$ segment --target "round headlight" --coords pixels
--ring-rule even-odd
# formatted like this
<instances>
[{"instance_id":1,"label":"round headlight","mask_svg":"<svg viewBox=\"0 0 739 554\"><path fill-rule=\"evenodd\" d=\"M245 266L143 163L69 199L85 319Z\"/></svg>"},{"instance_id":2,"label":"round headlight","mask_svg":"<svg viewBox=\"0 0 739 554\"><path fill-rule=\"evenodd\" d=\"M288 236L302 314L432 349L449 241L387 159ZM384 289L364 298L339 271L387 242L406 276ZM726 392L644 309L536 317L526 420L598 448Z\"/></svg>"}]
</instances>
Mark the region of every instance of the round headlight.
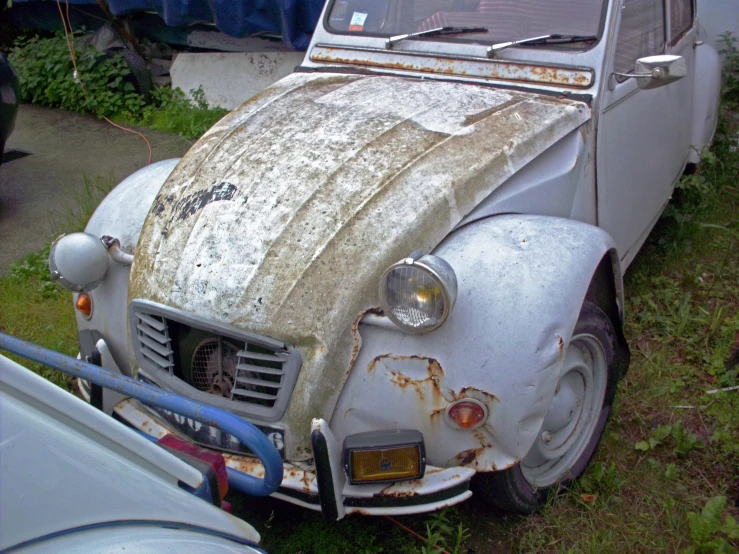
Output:
<instances>
[{"instance_id":1,"label":"round headlight","mask_svg":"<svg viewBox=\"0 0 739 554\"><path fill-rule=\"evenodd\" d=\"M68 290L75 292L91 291L105 278L108 267L108 251L100 239L88 233L79 232L61 236L52 244L49 257L49 267L52 279Z\"/></svg>"},{"instance_id":2,"label":"round headlight","mask_svg":"<svg viewBox=\"0 0 739 554\"><path fill-rule=\"evenodd\" d=\"M451 311L455 302L457 293L457 282L455 272L445 260L433 255L426 255L416 259L409 257L391 266L383 273L380 283L380 298L385 315L404 331L416 334L429 332L442 325Z\"/></svg>"}]
</instances>

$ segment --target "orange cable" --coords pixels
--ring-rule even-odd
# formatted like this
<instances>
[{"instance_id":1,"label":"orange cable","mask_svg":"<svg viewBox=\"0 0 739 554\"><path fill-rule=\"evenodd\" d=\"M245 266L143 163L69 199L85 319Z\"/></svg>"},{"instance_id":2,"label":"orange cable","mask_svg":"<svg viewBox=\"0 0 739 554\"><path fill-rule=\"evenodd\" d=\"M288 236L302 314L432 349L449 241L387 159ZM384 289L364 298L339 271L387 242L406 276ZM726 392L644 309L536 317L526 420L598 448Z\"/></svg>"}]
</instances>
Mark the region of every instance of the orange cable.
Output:
<instances>
[{"instance_id":1,"label":"orange cable","mask_svg":"<svg viewBox=\"0 0 739 554\"><path fill-rule=\"evenodd\" d=\"M150 165L152 161L152 148L150 143L145 136L141 133L135 130L121 126L113 122L106 117L101 115L102 119L103 119L115 127L128 132L135 134L139 136L146 142L149 152L148 161L147 165Z\"/></svg>"},{"instance_id":2,"label":"orange cable","mask_svg":"<svg viewBox=\"0 0 739 554\"><path fill-rule=\"evenodd\" d=\"M69 0L65 0L66 8L66 19L59 0L56 0L57 5L63 24L65 39L77 78L79 79L79 74L76 62L76 57L74 53L74 49L73 38L71 41L68 34L73 32L69 15ZM113 122L105 116L99 116L104 120L113 126L121 130L135 134L141 137L146 143L148 150L148 160L147 165L151 165L153 152L151 145L147 138L141 133L132 129L121 126ZM79 83L83 91L88 94L80 78Z\"/></svg>"},{"instance_id":3,"label":"orange cable","mask_svg":"<svg viewBox=\"0 0 739 554\"><path fill-rule=\"evenodd\" d=\"M414 536L420 540L424 542L428 542L428 540L408 527L391 517L386 515L385 518L389 520L406 531ZM441 550L441 554L451 554L445 550Z\"/></svg>"}]
</instances>

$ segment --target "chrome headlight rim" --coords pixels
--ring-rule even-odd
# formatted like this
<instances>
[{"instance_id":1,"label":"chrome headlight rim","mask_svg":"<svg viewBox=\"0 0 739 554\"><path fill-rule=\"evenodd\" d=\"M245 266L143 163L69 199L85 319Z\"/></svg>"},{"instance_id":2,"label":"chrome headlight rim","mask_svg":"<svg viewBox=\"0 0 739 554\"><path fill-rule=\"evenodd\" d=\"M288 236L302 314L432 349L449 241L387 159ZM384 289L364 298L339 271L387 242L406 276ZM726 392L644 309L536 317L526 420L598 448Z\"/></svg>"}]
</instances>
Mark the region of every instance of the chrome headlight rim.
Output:
<instances>
[{"instance_id":1,"label":"chrome headlight rim","mask_svg":"<svg viewBox=\"0 0 739 554\"><path fill-rule=\"evenodd\" d=\"M432 254L422 255L415 251L411 256L403 259L389 266L383 273L380 279L379 293L381 305L385 316L389 318L398 328L407 333L416 335L425 334L435 330L442 326L448 318L456 301L457 293L457 280L455 272L448 262L442 258ZM443 303L443 311L437 322L433 326L423 327L413 327L405 324L398 319L390 308L386 291L386 283L389 273L401 267L411 267L422 270L430 275L441 291Z\"/></svg>"}]
</instances>

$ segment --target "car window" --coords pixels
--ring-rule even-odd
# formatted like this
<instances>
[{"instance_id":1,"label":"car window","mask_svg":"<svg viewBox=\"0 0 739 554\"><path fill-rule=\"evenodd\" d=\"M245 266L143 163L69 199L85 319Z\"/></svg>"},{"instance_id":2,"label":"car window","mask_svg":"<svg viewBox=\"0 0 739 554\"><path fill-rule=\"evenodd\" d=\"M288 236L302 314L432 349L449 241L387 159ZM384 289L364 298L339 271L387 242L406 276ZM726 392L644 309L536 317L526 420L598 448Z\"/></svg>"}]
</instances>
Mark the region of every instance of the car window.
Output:
<instances>
[{"instance_id":1,"label":"car window","mask_svg":"<svg viewBox=\"0 0 739 554\"><path fill-rule=\"evenodd\" d=\"M675 44L693 25L693 4L692 0L670 0L670 28L671 44Z\"/></svg>"},{"instance_id":2,"label":"car window","mask_svg":"<svg viewBox=\"0 0 739 554\"><path fill-rule=\"evenodd\" d=\"M551 34L568 34L588 36L599 36L604 5L603 0L334 0L328 16L329 30L354 34L384 35L388 36L415 32L447 26L486 27L486 32L452 36L453 40L492 43Z\"/></svg>"},{"instance_id":3,"label":"car window","mask_svg":"<svg viewBox=\"0 0 739 554\"><path fill-rule=\"evenodd\" d=\"M663 53L665 45L664 0L625 0L622 8L620 25L616 41L616 47L614 63L614 71L621 73L632 73L635 69L635 63L639 58ZM619 77L619 82L626 78Z\"/></svg>"}]
</instances>

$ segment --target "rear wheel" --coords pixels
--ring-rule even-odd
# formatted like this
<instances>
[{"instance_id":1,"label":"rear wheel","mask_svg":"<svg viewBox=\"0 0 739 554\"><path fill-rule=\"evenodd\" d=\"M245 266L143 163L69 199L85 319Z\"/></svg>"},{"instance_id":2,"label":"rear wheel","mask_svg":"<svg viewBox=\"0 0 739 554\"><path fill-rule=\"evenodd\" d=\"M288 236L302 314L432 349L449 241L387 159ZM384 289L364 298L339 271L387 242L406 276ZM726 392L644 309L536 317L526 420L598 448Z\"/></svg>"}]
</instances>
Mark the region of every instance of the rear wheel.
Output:
<instances>
[{"instance_id":1,"label":"rear wheel","mask_svg":"<svg viewBox=\"0 0 739 554\"><path fill-rule=\"evenodd\" d=\"M566 351L562 369L553 400L545 418L537 440L520 464L506 470L490 473L480 473L475 477L477 493L490 503L504 509L521 513L530 513L542 508L549 495L559 492L561 488L581 476L594 453L603 433L614 399L618 375L614 368L614 360L617 343L614 327L607 315L595 304L586 301L583 306L571 340Z\"/></svg>"}]
</instances>

